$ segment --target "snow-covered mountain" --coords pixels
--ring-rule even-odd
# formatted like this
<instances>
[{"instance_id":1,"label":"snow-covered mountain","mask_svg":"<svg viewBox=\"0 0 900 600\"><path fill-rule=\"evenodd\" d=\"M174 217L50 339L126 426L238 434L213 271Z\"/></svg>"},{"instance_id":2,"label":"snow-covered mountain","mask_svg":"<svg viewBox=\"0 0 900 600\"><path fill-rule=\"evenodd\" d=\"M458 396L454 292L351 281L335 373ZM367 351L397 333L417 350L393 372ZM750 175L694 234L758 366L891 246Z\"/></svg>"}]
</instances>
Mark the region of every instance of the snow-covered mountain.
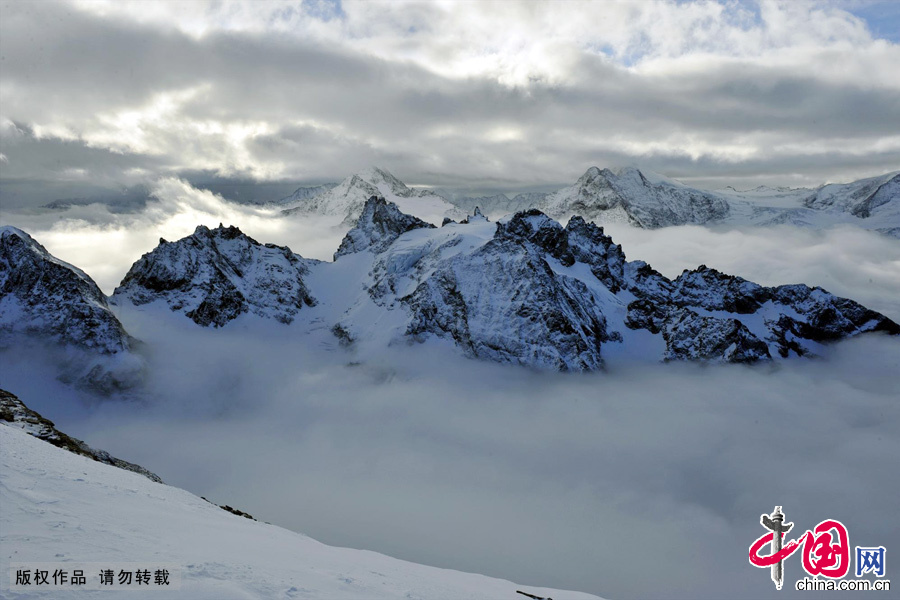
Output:
<instances>
[{"instance_id":1,"label":"snow-covered mountain","mask_svg":"<svg viewBox=\"0 0 900 600\"><path fill-rule=\"evenodd\" d=\"M371 167L348 177L332 189L311 197L301 198L284 204L283 215L312 214L342 217L347 224L352 224L358 218L367 199L372 196L382 196L395 203L405 212L436 224L441 222L444 217L457 218L464 216L462 212L442 197L428 191L411 189L387 171L376 167Z\"/></svg>"},{"instance_id":2,"label":"snow-covered mountain","mask_svg":"<svg viewBox=\"0 0 900 600\"><path fill-rule=\"evenodd\" d=\"M603 365L605 355L628 355L654 360L704 360L744 362L818 353L821 343L870 331L900 332L900 328L887 318L856 303L801 284L767 288L702 266L671 281L640 261L626 262L624 253L600 227L574 216L565 227L534 209L493 224L483 218L435 229L422 225L411 228L402 213L382 199L371 198L357 226L348 235L353 247L370 257L365 294L345 311L335 329L346 340L361 340L378 335L390 340L424 341L433 338L451 341L470 357L561 370L595 370ZM373 310L369 303L393 314L390 333L372 331ZM356 252L346 250L336 255L336 265ZM385 231L391 231L396 240L384 247Z\"/></svg>"},{"instance_id":3,"label":"snow-covered mountain","mask_svg":"<svg viewBox=\"0 0 900 600\"><path fill-rule=\"evenodd\" d=\"M724 219L729 213L728 203L713 194L684 186L677 182L658 176L651 177L634 168L629 167L614 173L608 169L591 167L575 184L546 196L538 208L552 217L564 219L575 214L596 222L627 222L643 228L654 228L686 224L703 224Z\"/></svg>"},{"instance_id":4,"label":"snow-covered mountain","mask_svg":"<svg viewBox=\"0 0 900 600\"><path fill-rule=\"evenodd\" d=\"M92 448L84 442L68 435L58 430L53 422L27 407L17 396L5 390L0 389L0 423L12 427L20 429L33 436L57 447L102 463L137 473L157 483L162 483L162 479L158 476L139 465L111 456L108 452Z\"/></svg>"},{"instance_id":5,"label":"snow-covered mountain","mask_svg":"<svg viewBox=\"0 0 900 600\"><path fill-rule=\"evenodd\" d=\"M643 228L656 228L687 224L710 225L766 226L784 223L805 227L821 228L846 223L895 236L900 235L900 174L894 173L844 184L828 184L815 189L803 188L770 188L763 186L745 192L729 188L713 191L695 189L663 176L631 167L613 171L592 167L573 185L548 195L533 205L554 218L565 219L576 214L597 223L624 222Z\"/></svg>"},{"instance_id":6,"label":"snow-covered mountain","mask_svg":"<svg viewBox=\"0 0 900 600\"><path fill-rule=\"evenodd\" d=\"M130 269L112 296L114 304L127 301L137 306L163 300L174 311L180 311L200 325L220 327L242 314L248 312L287 323L291 322L302 308L315 305L315 301L303 280L311 266L318 261L303 258L286 248L271 244L261 245L235 227L219 227L211 230L201 225L189 236L175 242L161 239L157 248L141 257Z\"/></svg>"},{"instance_id":7,"label":"snow-covered mountain","mask_svg":"<svg viewBox=\"0 0 900 600\"><path fill-rule=\"evenodd\" d=\"M803 284L766 287L701 266L670 280L640 261L627 261L624 252L601 228L576 215L564 226L537 210L523 211L493 224L478 211L460 222L446 221L441 228L405 213L382 197L371 196L364 205L355 227L347 233L331 263L304 259L287 248L257 242L234 227L198 228L192 235L175 242L162 242L133 265L112 298L121 307L156 304L181 313L201 326L223 326L243 315L273 319L308 332L328 328L346 348L378 350L395 342L451 343L469 357L546 369L586 371L601 369L608 357L630 357L648 361L679 360L746 362L820 353L824 343L870 331L900 332L900 326L855 302Z\"/></svg>"},{"instance_id":8,"label":"snow-covered mountain","mask_svg":"<svg viewBox=\"0 0 900 600\"><path fill-rule=\"evenodd\" d=\"M805 188L771 188L763 186L750 190L742 191L728 188L715 192L729 203L731 209L727 224L765 226L786 223L801 227L822 228L840 224L848 224L886 234L895 237L900 237L900 173L894 172L883 175L843 184L827 184L815 189Z\"/></svg>"},{"instance_id":9,"label":"snow-covered mountain","mask_svg":"<svg viewBox=\"0 0 900 600\"><path fill-rule=\"evenodd\" d=\"M12 226L2 226L0 230L0 345L9 346L32 340L51 342L60 353L64 364L61 378L108 392L137 383L144 363L133 351L135 341L127 333L120 322L110 310L105 296L93 280L81 270L53 256L27 233Z\"/></svg>"},{"instance_id":10,"label":"snow-covered mountain","mask_svg":"<svg viewBox=\"0 0 900 600\"><path fill-rule=\"evenodd\" d=\"M533 193L469 197L445 191L414 190L386 171L373 167L352 175L339 184L300 189L272 205L283 208L283 215L312 214L340 217L345 225L352 225L359 216L366 200L372 196L382 196L398 205L402 211L437 225L446 217L457 221L478 207L487 215L502 216L535 207L558 221L577 215L599 224L621 222L648 229L690 224L708 225L767 226L784 223L805 227L820 228L846 223L900 237L900 173L896 172L844 184L830 184L815 188L769 188L764 186L744 191L729 188L713 191L696 189L659 174L631 167L614 170L591 167L572 185L549 194Z\"/></svg>"},{"instance_id":11,"label":"snow-covered mountain","mask_svg":"<svg viewBox=\"0 0 900 600\"><path fill-rule=\"evenodd\" d=\"M516 590L556 599L585 600L597 597L582 593L520 586L508 581L403 561L373 552L327 546L308 537L275 526L234 515L186 491L151 481L143 476L64 451L15 428L0 425L0 486L4 492L0 510L0 570L6 575L0 579L0 595L4 598L119 597L117 577L111 586L100 586L100 568L150 569L152 581L145 586L132 584L124 594L131 598L218 600L234 598L368 598L377 599L517 598ZM74 569L81 569L87 578L83 590L53 586L52 568L47 586L16 585L16 570L44 568L51 559L71 577ZM155 570L166 568L168 585L155 584Z\"/></svg>"},{"instance_id":12,"label":"snow-covered mountain","mask_svg":"<svg viewBox=\"0 0 900 600\"><path fill-rule=\"evenodd\" d=\"M290 195L275 201L265 204L268 206L275 206L279 207L290 206L297 206L303 201L313 198L334 189L339 184L333 183L327 183L317 186L299 187Z\"/></svg>"},{"instance_id":13,"label":"snow-covered mountain","mask_svg":"<svg viewBox=\"0 0 900 600\"><path fill-rule=\"evenodd\" d=\"M819 188L803 202L806 207L821 210L836 209L860 218L868 218L879 208L890 202L900 200L900 174L893 173L877 177L865 179L846 184L829 184Z\"/></svg>"}]
</instances>

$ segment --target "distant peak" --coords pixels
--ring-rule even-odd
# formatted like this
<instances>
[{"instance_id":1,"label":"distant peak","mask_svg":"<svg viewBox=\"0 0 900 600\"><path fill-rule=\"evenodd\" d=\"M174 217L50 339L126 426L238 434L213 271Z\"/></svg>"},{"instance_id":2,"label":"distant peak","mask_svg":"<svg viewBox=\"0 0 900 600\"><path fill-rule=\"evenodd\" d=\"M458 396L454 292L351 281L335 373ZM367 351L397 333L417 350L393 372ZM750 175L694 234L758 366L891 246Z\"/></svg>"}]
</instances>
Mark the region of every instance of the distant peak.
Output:
<instances>
[{"instance_id":1,"label":"distant peak","mask_svg":"<svg viewBox=\"0 0 900 600\"><path fill-rule=\"evenodd\" d=\"M386 170L376 166L371 166L356 173L356 176L368 182L384 181L391 182L399 182L399 180L392 174Z\"/></svg>"},{"instance_id":2,"label":"distant peak","mask_svg":"<svg viewBox=\"0 0 900 600\"><path fill-rule=\"evenodd\" d=\"M6 237L9 235L15 235L25 240L33 240L29 234L18 228L10 225L4 225L0 227L0 237Z\"/></svg>"},{"instance_id":3,"label":"distant peak","mask_svg":"<svg viewBox=\"0 0 900 600\"><path fill-rule=\"evenodd\" d=\"M612 177L615 177L613 173L607 169L601 169L595 166L588 169L576 182L576 186L585 186L590 185L599 180L604 179L608 180Z\"/></svg>"},{"instance_id":4,"label":"distant peak","mask_svg":"<svg viewBox=\"0 0 900 600\"><path fill-rule=\"evenodd\" d=\"M398 237L407 231L423 228L435 228L432 224L423 221L413 216L403 213L393 202L389 202L383 197L373 195L366 202L355 227L348 232L335 255L335 260L343 255L368 250L377 253L383 251Z\"/></svg>"},{"instance_id":5,"label":"distant peak","mask_svg":"<svg viewBox=\"0 0 900 600\"><path fill-rule=\"evenodd\" d=\"M198 225L195 229L194 236L215 237L226 239L233 239L246 235L237 227L232 225L227 227L220 223L217 228L211 229L204 225Z\"/></svg>"},{"instance_id":6,"label":"distant peak","mask_svg":"<svg viewBox=\"0 0 900 600\"><path fill-rule=\"evenodd\" d=\"M465 218L461 223L466 224L477 222L489 222L489 219L484 215L480 209L477 205L474 209L473 214Z\"/></svg>"}]
</instances>

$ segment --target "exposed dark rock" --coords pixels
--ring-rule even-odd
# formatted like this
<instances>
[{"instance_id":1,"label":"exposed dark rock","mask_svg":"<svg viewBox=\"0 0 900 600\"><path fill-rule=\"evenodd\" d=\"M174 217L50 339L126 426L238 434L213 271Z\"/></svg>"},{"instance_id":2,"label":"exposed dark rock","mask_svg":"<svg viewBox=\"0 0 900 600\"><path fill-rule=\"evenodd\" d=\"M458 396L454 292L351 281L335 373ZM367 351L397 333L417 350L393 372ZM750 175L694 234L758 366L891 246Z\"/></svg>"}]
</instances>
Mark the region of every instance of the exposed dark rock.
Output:
<instances>
[{"instance_id":1,"label":"exposed dark rock","mask_svg":"<svg viewBox=\"0 0 900 600\"><path fill-rule=\"evenodd\" d=\"M304 259L287 248L269 244L263 245L242 233L237 227L220 227L212 230L199 225L192 235L175 242L161 241L158 247L142 257L132 266L113 296L115 302L128 301L138 306L162 299L173 311L181 311L199 325L221 327L246 312L269 317L289 324L304 306L313 306L317 303L308 289L304 280L312 261Z\"/></svg>"},{"instance_id":2,"label":"exposed dark rock","mask_svg":"<svg viewBox=\"0 0 900 600\"><path fill-rule=\"evenodd\" d=\"M767 345L751 333L738 319L720 318L708 316L700 316L695 312L688 309L681 309L676 311L667 319L662 333L666 343L665 360L686 360L719 361L735 363L747 363L771 359Z\"/></svg>"},{"instance_id":3,"label":"exposed dark rock","mask_svg":"<svg viewBox=\"0 0 900 600\"><path fill-rule=\"evenodd\" d=\"M383 251L402 234L415 229L426 228L435 228L433 225L413 216L402 213L395 204L386 202L383 197L371 196L364 206L355 227L347 233L334 256L335 260L344 255L351 254L367 250L376 253Z\"/></svg>"},{"instance_id":4,"label":"exposed dark rock","mask_svg":"<svg viewBox=\"0 0 900 600\"><path fill-rule=\"evenodd\" d=\"M85 456L95 461L138 473L155 482L162 483L161 478L141 466L114 457L105 451L92 448L82 441L71 437L57 430L53 422L45 418L38 413L30 409L15 395L7 391L0 389L0 423L21 429L33 436L73 453Z\"/></svg>"}]
</instances>

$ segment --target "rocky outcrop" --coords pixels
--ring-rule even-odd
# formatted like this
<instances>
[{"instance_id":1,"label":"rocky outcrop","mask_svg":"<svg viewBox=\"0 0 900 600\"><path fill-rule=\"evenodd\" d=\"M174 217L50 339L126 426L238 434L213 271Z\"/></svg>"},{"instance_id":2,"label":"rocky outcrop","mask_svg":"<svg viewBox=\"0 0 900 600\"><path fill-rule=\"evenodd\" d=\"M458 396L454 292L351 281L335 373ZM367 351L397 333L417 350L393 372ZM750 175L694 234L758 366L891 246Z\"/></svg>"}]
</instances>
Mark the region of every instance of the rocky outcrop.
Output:
<instances>
[{"instance_id":1,"label":"rocky outcrop","mask_svg":"<svg viewBox=\"0 0 900 600\"><path fill-rule=\"evenodd\" d=\"M156 249L140 258L130 269L113 295L113 301L142 305L162 300L174 311L180 311L199 325L221 327L243 314L250 313L290 323L304 306L312 306L316 303L304 280L310 265L318 261L305 259L286 248L270 244L261 244L244 234L237 228L220 226L214 230L199 225L193 234L175 242L161 240Z\"/></svg>"},{"instance_id":2,"label":"rocky outcrop","mask_svg":"<svg viewBox=\"0 0 900 600\"><path fill-rule=\"evenodd\" d=\"M138 465L114 457L105 451L92 448L84 442L59 431L52 422L29 408L15 395L5 390L0 389L0 424L21 429L33 436L58 447L102 463L138 473L155 482L162 483L162 479L157 475Z\"/></svg>"},{"instance_id":3,"label":"rocky outcrop","mask_svg":"<svg viewBox=\"0 0 900 600\"><path fill-rule=\"evenodd\" d=\"M61 378L106 394L135 385L142 378L143 360L132 352L135 342L109 308L106 297L92 279L81 270L54 257L28 234L14 227L4 225L0 230L0 346L10 346L25 341L49 342L60 349Z\"/></svg>"},{"instance_id":4,"label":"rocky outcrop","mask_svg":"<svg viewBox=\"0 0 900 600\"><path fill-rule=\"evenodd\" d=\"M4 332L24 332L105 354L112 354L129 351L132 341L116 317L110 312L106 297L92 279L81 270L54 257L28 234L11 226L0 227L0 329Z\"/></svg>"},{"instance_id":5,"label":"rocky outcrop","mask_svg":"<svg viewBox=\"0 0 900 600\"><path fill-rule=\"evenodd\" d=\"M393 203L388 203L383 197L371 196L367 201L360 214L356 226L347 233L334 256L335 260L344 255L364 251L370 251L376 253L384 251L402 234L415 229L434 228L434 226L413 216L402 213Z\"/></svg>"}]
</instances>

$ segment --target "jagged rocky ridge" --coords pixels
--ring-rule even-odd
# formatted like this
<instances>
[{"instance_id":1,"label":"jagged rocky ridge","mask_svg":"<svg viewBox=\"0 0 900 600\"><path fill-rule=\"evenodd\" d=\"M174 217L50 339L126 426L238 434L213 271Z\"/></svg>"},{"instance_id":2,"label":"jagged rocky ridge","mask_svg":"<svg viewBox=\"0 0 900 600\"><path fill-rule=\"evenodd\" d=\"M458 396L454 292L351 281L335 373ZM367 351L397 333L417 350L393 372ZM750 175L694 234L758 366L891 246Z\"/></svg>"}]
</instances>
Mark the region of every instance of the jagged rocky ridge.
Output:
<instances>
[{"instance_id":1,"label":"jagged rocky ridge","mask_svg":"<svg viewBox=\"0 0 900 600\"><path fill-rule=\"evenodd\" d=\"M642 261L627 261L623 250L596 225L574 216L565 227L536 209L524 211L495 223L477 211L459 223L447 220L441 228L402 212L395 204L374 196L368 199L354 228L345 237L332 263L307 260L282 247L260 244L234 227L197 228L194 234L176 242L164 242L133 265L114 294L114 302L138 305L159 301L202 326L223 326L242 314L254 315L287 323L297 322L301 331L330 330L351 353L364 346L377 350L387 343L443 340L459 347L466 355L486 360L567 371L600 370L608 358L625 355L647 360L686 360L746 362L819 354L824 343L871 331L900 334L897 323L854 302L802 284L766 287L702 266L670 280Z\"/></svg>"},{"instance_id":2,"label":"jagged rocky ridge","mask_svg":"<svg viewBox=\"0 0 900 600\"><path fill-rule=\"evenodd\" d=\"M416 217L402 213L393 203L389 203L382 197L372 196L366 203L361 212L358 222L364 224L362 228L358 226L347 233L334 256L335 260L341 256L366 250L376 253L383 252L402 234L415 229L434 228L433 224L427 223Z\"/></svg>"},{"instance_id":3,"label":"jagged rocky ridge","mask_svg":"<svg viewBox=\"0 0 900 600\"><path fill-rule=\"evenodd\" d=\"M562 370L593 370L602 367L605 353L632 344L632 351L666 360L700 360L745 362L816 353L820 344L869 331L900 332L895 322L854 302L802 284L766 287L701 266L670 280L640 261L627 262L621 248L599 227L576 216L564 227L537 210L524 211L493 225L480 218L469 224L449 223L438 229L412 221L385 200L371 197L356 228L349 233L336 260L360 250L374 253L367 293L372 302L385 309L405 311L403 336L414 341L435 337L451 340L471 357ZM337 326L347 339L356 339L364 324L355 321L351 309Z\"/></svg>"},{"instance_id":4,"label":"jagged rocky ridge","mask_svg":"<svg viewBox=\"0 0 900 600\"><path fill-rule=\"evenodd\" d=\"M61 378L107 393L134 385L140 378L144 362L132 351L135 343L109 308L106 297L92 279L81 270L54 257L28 234L12 226L2 226L0 230L0 342L5 346L17 344L25 340L41 340L53 343L60 351L65 362Z\"/></svg>"},{"instance_id":5,"label":"jagged rocky ridge","mask_svg":"<svg viewBox=\"0 0 900 600\"><path fill-rule=\"evenodd\" d=\"M95 449L89 446L84 442L59 431L52 422L29 408L15 395L5 390L0 389L0 423L21 429L33 436L72 453L87 457L96 461L140 474L155 482L164 483L159 476L140 466L117 458L102 450Z\"/></svg>"},{"instance_id":6,"label":"jagged rocky ridge","mask_svg":"<svg viewBox=\"0 0 900 600\"><path fill-rule=\"evenodd\" d=\"M310 266L318 262L295 254L285 247L259 243L232 226L210 229L201 225L189 236L173 243L162 239L156 249L140 258L131 268L113 294L114 302L128 301L138 306L162 299L174 311L182 312L199 325L220 327L244 313L252 313L290 324L304 306L313 306L317 303L304 282Z\"/></svg>"},{"instance_id":7,"label":"jagged rocky ridge","mask_svg":"<svg viewBox=\"0 0 900 600\"><path fill-rule=\"evenodd\" d=\"M105 296L93 280L81 270L52 256L45 248L23 231L10 226L0 227L0 322L5 331L20 331L47 337L62 342L96 350L104 354L113 354L129 350L131 340L120 323L110 311Z\"/></svg>"},{"instance_id":8,"label":"jagged rocky ridge","mask_svg":"<svg viewBox=\"0 0 900 600\"><path fill-rule=\"evenodd\" d=\"M572 186L549 195L538 206L547 214L556 218L578 215L590 220L624 220L636 226L650 229L681 224L703 224L724 219L729 214L729 204L724 200L710 193L663 181L652 182L640 171L634 168L627 168L615 173L609 170L592 167Z\"/></svg>"},{"instance_id":9,"label":"jagged rocky ridge","mask_svg":"<svg viewBox=\"0 0 900 600\"><path fill-rule=\"evenodd\" d=\"M446 190L414 190L383 169L369 168L349 177L335 187L300 188L291 196L273 204L284 208L284 214L312 214L341 216L345 224L352 225L359 216L366 201L372 195L381 196L398 204L401 210L435 224L447 217L458 221L478 206L487 214L497 216L535 208L556 219L564 221L574 214L597 223L626 222L636 227L655 228L682 225L772 226L785 223L801 227L824 228L840 224L848 224L900 237L900 175L896 172L843 184L828 184L815 188L769 188L762 186L745 192L729 188L713 191L696 189L658 174L629 167L615 171L591 167L572 185L552 193L526 193L510 198L502 194L469 198Z\"/></svg>"}]
</instances>

